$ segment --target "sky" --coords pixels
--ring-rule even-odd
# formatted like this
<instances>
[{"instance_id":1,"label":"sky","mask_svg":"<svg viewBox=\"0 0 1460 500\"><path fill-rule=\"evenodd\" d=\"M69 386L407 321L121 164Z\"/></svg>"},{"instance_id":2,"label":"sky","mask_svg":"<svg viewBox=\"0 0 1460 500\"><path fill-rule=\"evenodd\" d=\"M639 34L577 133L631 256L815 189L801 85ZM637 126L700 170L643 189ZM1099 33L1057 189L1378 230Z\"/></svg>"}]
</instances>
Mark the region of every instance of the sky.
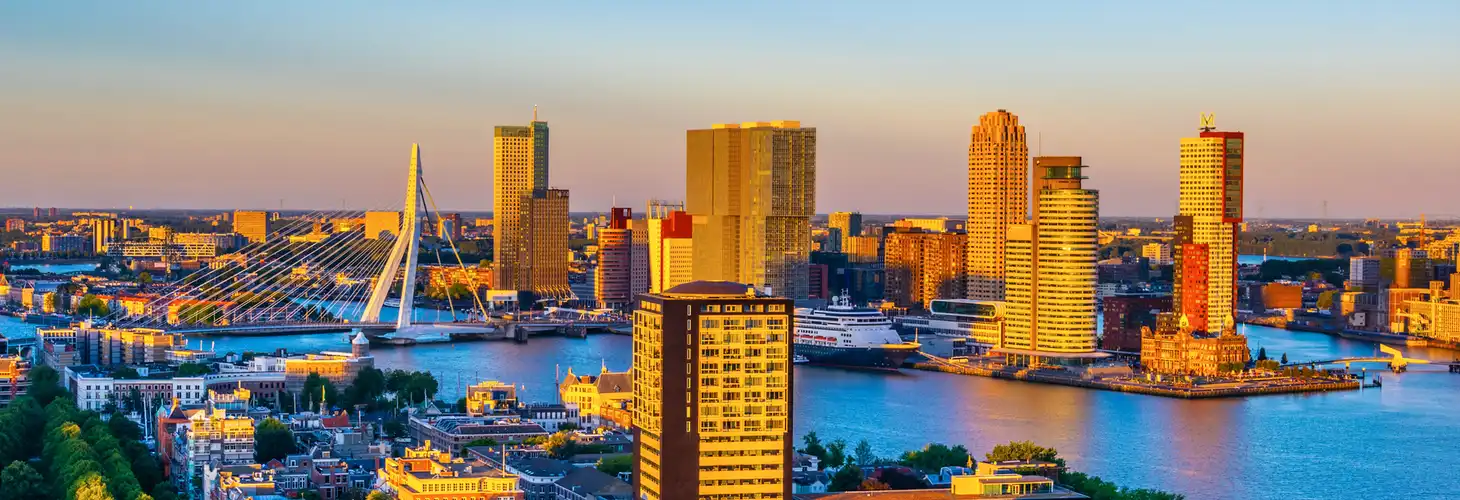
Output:
<instances>
[{"instance_id":1,"label":"sky","mask_svg":"<svg viewBox=\"0 0 1460 500\"><path fill-rule=\"evenodd\" d=\"M550 184L571 190L572 210L603 210L615 203L642 211L645 200L684 198L684 131L723 122L795 120L818 129L817 212L964 214L968 137L980 114L1007 108L1026 126L1032 154L1082 155L1107 216L1168 216L1176 211L1179 139L1196 133L1200 112L1215 112L1218 128L1246 132L1248 217L1410 217L1460 214L1460 155L1452 151L1460 132L1460 2L1236 1L1214 2L917 2L796 1L672 2L371 2L0 1L0 207L52 207L380 209L400 206L411 142L422 144L427 185L443 211L490 209L492 126L530 122L534 104L552 129Z\"/></svg>"}]
</instances>

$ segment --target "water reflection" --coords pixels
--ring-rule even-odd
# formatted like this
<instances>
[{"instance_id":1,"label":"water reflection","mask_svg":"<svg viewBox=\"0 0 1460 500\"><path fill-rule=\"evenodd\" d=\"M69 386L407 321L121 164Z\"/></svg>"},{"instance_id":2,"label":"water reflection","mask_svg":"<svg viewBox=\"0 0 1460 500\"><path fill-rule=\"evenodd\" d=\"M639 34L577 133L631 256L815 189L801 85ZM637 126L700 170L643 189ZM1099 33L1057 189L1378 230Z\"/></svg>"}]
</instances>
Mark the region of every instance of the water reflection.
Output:
<instances>
[{"instance_id":1,"label":"water reflection","mask_svg":"<svg viewBox=\"0 0 1460 500\"><path fill-rule=\"evenodd\" d=\"M933 442L963 444L979 455L998 444L1024 439L1057 448L1073 467L1131 487L1155 487L1183 492L1190 498L1442 498L1460 492L1460 475L1433 473L1451 464L1460 445L1460 377L1436 367L1417 366L1403 376L1383 372L1385 388L1333 393L1193 401L915 371L891 374L796 366L794 427L797 436L815 430L825 439L868 440L878 455L889 456ZM596 374L602 364L619 371L630 365L630 339L622 336L594 335L587 339L536 338L525 344L498 342L373 349L381 367L433 371L442 382L442 390L449 398L460 393L461 386L483 378L525 385L525 399L552 399L556 368ZM1375 349L1368 344L1316 334L1247 326L1254 350L1263 345L1274 359L1286 351L1292 360L1368 355ZM218 351L269 350L282 346L296 352L347 349L343 334L278 337L217 337ZM1405 350L1411 354L1448 360L1454 353L1431 349ZM0 318L0 331L34 330L9 318Z\"/></svg>"}]
</instances>

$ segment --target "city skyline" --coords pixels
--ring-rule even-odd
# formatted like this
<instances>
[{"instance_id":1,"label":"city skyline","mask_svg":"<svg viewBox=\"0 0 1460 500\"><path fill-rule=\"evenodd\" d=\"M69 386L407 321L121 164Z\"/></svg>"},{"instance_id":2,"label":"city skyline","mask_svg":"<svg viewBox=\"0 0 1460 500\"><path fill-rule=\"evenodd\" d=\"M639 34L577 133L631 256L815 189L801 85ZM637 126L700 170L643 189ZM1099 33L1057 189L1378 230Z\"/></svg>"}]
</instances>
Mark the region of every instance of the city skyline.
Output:
<instances>
[{"instance_id":1,"label":"city skyline","mask_svg":"<svg viewBox=\"0 0 1460 500\"><path fill-rule=\"evenodd\" d=\"M1349 218L1447 214L1444 148L1458 104L1443 93L1460 81L1460 64L1438 56L1460 48L1441 26L1460 6L1339 4L1319 11L1292 6L1247 4L1218 12L1179 7L1143 8L936 5L890 13L852 4L830 13L809 5L778 9L779 17L761 20L704 6L576 6L565 13L544 6L444 7L429 12L390 6L363 12L294 5L284 8L188 5L144 13L102 2L80 10L39 3L0 6L0 52L13 62L1 82L0 166L59 175L19 175L0 185L4 205L230 209L319 208L392 196L399 149L414 140L432 149L438 199L447 210L482 211L491 206L491 126L525 122L535 104L555 127L556 187L575 190L573 211L606 210L614 197L628 201L682 197L682 134L705 123L796 118L820 129L819 212L962 214L968 127L989 110L1009 109L1028 127L1030 155L1080 154L1102 170L1090 187L1102 191L1102 215L1168 217L1175 212L1179 155L1172 141L1192 134L1199 112L1216 112L1218 128L1253 133L1247 209L1251 218L1320 217ZM1021 38L1017 21L1038 19L1066 28L1062 33ZM530 38L541 41L540 53L495 49L504 40ZM752 62L778 77L759 80L739 70ZM803 50L768 50L772 41L799 43ZM972 49L996 43L1011 45L993 56ZM424 33L410 39L386 38L386 30ZM1350 196L1356 177L1373 192Z\"/></svg>"}]
</instances>

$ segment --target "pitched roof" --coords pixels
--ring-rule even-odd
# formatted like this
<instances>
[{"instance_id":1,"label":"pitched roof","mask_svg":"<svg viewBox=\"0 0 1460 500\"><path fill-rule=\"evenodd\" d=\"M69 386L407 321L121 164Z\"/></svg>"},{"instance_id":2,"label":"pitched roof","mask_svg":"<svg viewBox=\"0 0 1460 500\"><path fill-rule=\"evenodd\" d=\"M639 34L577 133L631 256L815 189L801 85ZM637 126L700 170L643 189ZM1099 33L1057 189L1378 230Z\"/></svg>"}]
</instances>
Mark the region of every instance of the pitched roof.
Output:
<instances>
[{"instance_id":1,"label":"pitched roof","mask_svg":"<svg viewBox=\"0 0 1460 500\"><path fill-rule=\"evenodd\" d=\"M632 379L629 372L604 372L598 377L597 384L597 389L600 394L607 393L628 392L632 391Z\"/></svg>"},{"instance_id":2,"label":"pitched roof","mask_svg":"<svg viewBox=\"0 0 1460 500\"><path fill-rule=\"evenodd\" d=\"M584 492L596 495L612 495L618 493L630 494L631 485L617 478L590 467L576 468L555 483L560 486L576 492Z\"/></svg>"}]
</instances>

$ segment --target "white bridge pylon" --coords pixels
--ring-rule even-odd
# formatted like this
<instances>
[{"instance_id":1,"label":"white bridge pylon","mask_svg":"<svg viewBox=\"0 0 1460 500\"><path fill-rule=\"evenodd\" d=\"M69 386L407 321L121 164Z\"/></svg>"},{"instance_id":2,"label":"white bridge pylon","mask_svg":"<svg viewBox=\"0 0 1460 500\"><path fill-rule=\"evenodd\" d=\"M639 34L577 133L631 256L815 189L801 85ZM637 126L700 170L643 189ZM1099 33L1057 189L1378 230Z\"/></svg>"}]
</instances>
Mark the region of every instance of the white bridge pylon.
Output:
<instances>
[{"instance_id":1,"label":"white bridge pylon","mask_svg":"<svg viewBox=\"0 0 1460 500\"><path fill-rule=\"evenodd\" d=\"M376 323L380 321L380 313L404 257L407 262L400 292L400 305L396 325L398 333L409 331L412 321L416 271L418 259L420 228L418 212L422 201L420 195L423 185L421 156L419 144L413 144L410 165L407 178L405 204L401 219L401 228L380 276L375 282L361 318L361 323Z\"/></svg>"}]
</instances>

